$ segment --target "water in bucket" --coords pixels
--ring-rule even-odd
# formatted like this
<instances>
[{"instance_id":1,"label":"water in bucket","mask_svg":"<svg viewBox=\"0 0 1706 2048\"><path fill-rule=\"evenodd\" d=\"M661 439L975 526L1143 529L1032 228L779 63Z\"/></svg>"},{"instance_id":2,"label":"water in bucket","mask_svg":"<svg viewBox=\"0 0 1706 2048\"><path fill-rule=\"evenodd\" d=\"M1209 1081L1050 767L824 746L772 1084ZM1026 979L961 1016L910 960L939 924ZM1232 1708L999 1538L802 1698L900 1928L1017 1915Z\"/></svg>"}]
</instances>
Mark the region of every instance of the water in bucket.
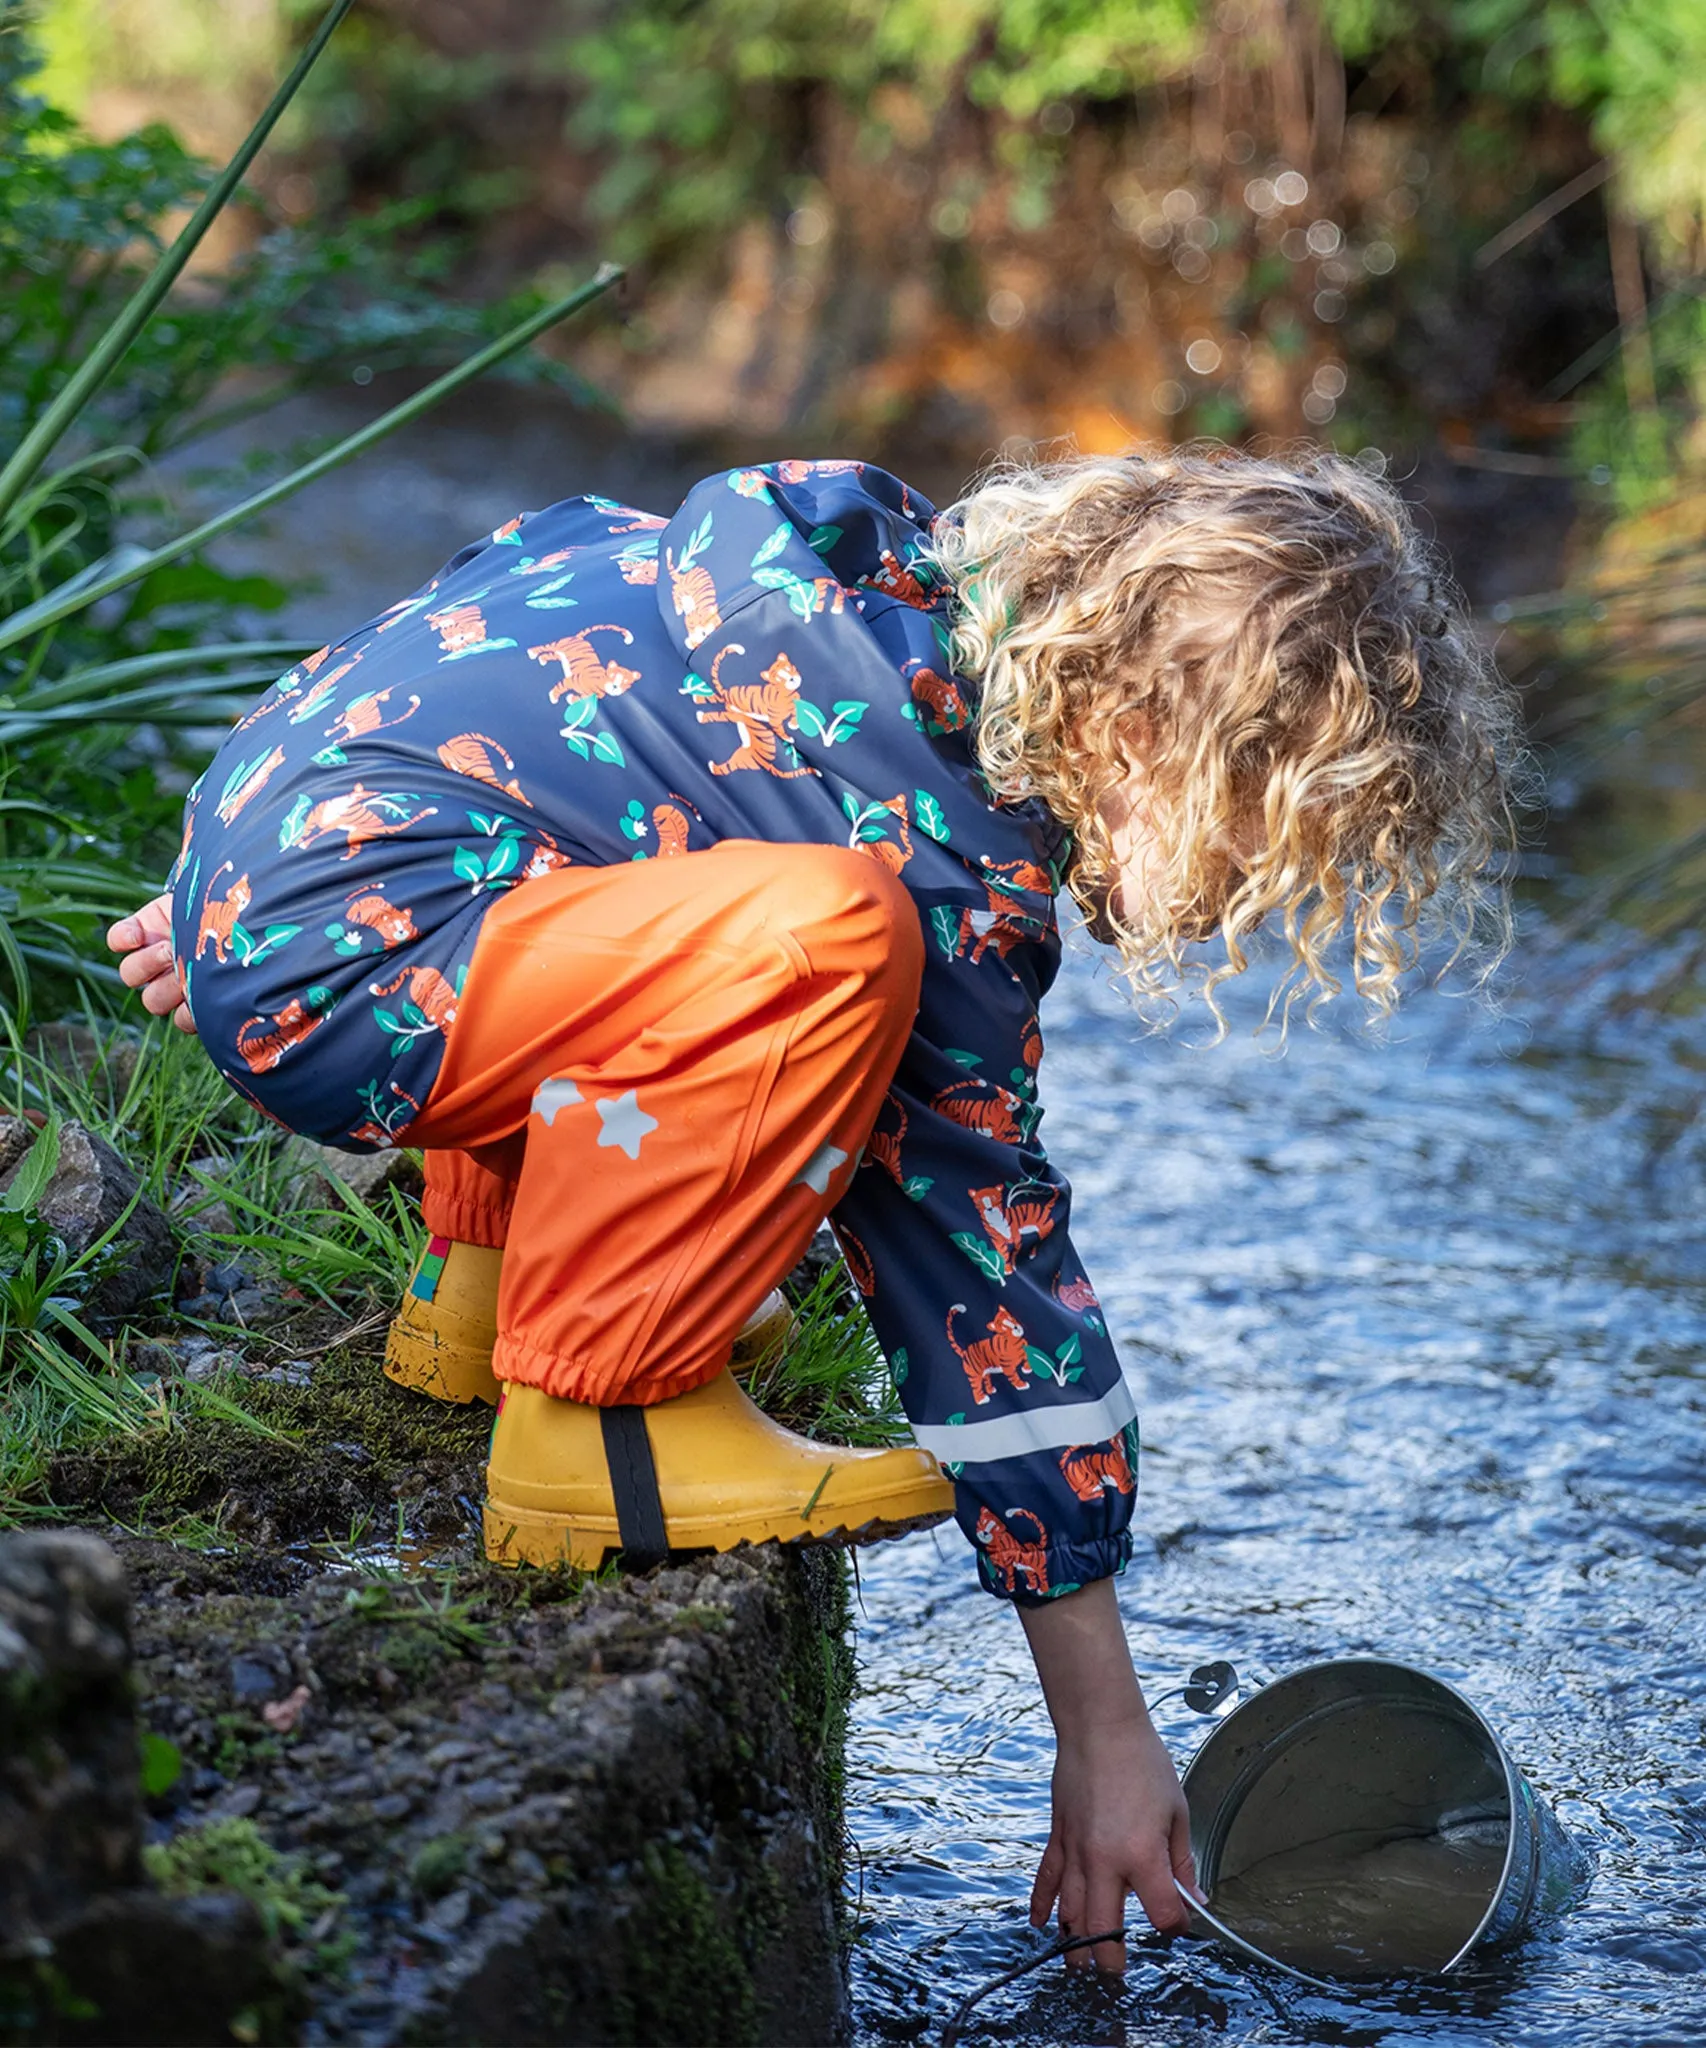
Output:
<instances>
[{"instance_id":1,"label":"water in bucket","mask_svg":"<svg viewBox=\"0 0 1706 2048\"><path fill-rule=\"evenodd\" d=\"M1183 1776L1199 1880L1209 1894L1211 1931L1244 1950L1304 1975L1373 1978L1448 1972L1477 1947L1511 1941L1540 1913L1565 1905L1585 1875L1582 1860L1475 1708L1451 1687L1413 1667L1359 1658L1308 1667L1262 1689L1212 1731Z\"/></svg>"}]
</instances>

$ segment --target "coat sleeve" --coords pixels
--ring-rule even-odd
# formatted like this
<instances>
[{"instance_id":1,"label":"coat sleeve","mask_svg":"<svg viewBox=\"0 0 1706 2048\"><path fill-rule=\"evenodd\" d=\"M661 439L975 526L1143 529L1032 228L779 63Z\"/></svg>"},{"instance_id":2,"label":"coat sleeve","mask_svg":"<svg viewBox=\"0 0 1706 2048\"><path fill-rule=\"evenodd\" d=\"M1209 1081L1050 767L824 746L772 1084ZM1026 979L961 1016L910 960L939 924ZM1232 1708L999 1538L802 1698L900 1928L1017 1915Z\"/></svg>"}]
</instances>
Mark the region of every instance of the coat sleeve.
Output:
<instances>
[{"instance_id":1,"label":"coat sleeve","mask_svg":"<svg viewBox=\"0 0 1706 2048\"><path fill-rule=\"evenodd\" d=\"M1137 1447L1136 1400L1069 1237L1070 1191L1040 1148L1035 1076L1041 1052L1031 948L946 951L951 935L942 924L926 970L919 1021L851 1188L832 1217L917 1438L956 1483L958 1525L974 1546L985 1589L1027 1604L1119 1572L1129 1558Z\"/></svg>"}]
</instances>

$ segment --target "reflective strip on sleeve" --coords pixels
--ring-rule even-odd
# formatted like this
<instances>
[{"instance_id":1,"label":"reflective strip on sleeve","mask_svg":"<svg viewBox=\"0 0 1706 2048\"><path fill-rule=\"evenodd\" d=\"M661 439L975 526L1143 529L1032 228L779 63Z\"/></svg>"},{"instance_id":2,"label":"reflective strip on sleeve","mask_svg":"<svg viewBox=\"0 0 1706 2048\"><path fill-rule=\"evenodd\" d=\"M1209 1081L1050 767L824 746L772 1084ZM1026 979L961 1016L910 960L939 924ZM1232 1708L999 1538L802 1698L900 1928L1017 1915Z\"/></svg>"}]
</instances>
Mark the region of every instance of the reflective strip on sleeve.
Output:
<instances>
[{"instance_id":1,"label":"reflective strip on sleeve","mask_svg":"<svg viewBox=\"0 0 1706 2048\"><path fill-rule=\"evenodd\" d=\"M1130 1377L1125 1377L1106 1395L1094 1403L1053 1404L1027 1412L979 1421L912 1426L917 1444L942 1464L984 1464L1106 1441L1135 1419L1139 1410L1136 1389Z\"/></svg>"}]
</instances>

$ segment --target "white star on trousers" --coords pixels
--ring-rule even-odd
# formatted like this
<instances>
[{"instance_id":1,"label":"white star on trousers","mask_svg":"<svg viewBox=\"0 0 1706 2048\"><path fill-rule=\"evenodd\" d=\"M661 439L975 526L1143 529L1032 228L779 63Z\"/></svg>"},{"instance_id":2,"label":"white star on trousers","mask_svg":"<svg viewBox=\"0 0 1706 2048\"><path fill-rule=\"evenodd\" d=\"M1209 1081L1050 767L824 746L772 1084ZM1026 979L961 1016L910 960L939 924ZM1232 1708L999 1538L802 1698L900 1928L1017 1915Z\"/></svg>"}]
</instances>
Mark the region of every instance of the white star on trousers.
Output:
<instances>
[{"instance_id":1,"label":"white star on trousers","mask_svg":"<svg viewBox=\"0 0 1706 2048\"><path fill-rule=\"evenodd\" d=\"M820 1196L828 1192L830 1181L838 1170L849 1161L850 1154L831 1143L825 1143L808 1161L790 1185L804 1185Z\"/></svg>"},{"instance_id":2,"label":"white star on trousers","mask_svg":"<svg viewBox=\"0 0 1706 2048\"><path fill-rule=\"evenodd\" d=\"M642 1140L658 1128L658 1121L639 1108L636 1091L631 1090L613 1100L600 1100L595 1104L602 1127L597 1140L598 1147L619 1147L632 1160L637 1161Z\"/></svg>"},{"instance_id":3,"label":"white star on trousers","mask_svg":"<svg viewBox=\"0 0 1706 2048\"><path fill-rule=\"evenodd\" d=\"M553 1125L556 1114L563 1107L580 1103L585 1099L574 1082L566 1078L552 1078L541 1084L537 1090L531 1104L532 1111L539 1114L548 1127Z\"/></svg>"}]
</instances>

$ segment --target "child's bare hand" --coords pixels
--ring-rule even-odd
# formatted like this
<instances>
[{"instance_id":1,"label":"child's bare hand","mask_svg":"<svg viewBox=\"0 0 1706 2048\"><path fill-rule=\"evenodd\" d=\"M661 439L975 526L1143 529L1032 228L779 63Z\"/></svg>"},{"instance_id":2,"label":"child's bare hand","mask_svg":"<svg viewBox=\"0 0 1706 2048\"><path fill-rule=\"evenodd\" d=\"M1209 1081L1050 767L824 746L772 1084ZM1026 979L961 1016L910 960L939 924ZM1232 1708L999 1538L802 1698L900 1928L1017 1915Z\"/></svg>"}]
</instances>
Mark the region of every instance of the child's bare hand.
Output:
<instances>
[{"instance_id":1,"label":"child's bare hand","mask_svg":"<svg viewBox=\"0 0 1706 2048\"><path fill-rule=\"evenodd\" d=\"M124 956L118 966L123 983L138 992L144 1007L153 1015L171 1018L176 1027L192 1035L196 1029L186 1003L184 987L174 959L170 933L171 895L162 894L110 927L105 939L110 949Z\"/></svg>"},{"instance_id":2,"label":"child's bare hand","mask_svg":"<svg viewBox=\"0 0 1706 2048\"><path fill-rule=\"evenodd\" d=\"M1178 1883L1198 1898L1186 1804L1173 1763L1151 1722L1130 1660L1111 1579L1101 1579L1039 1607L1020 1611L1057 1734L1057 1756L1052 1785L1053 1826L1032 1893L1031 1919L1040 1928L1056 1905L1062 1935L1090 1935L1123 1927L1127 1895L1135 1893L1154 1928L1164 1933L1182 1932L1189 1920ZM1126 1962L1123 1942L1111 1942L1070 1954L1068 1965L1120 1971Z\"/></svg>"},{"instance_id":3,"label":"child's bare hand","mask_svg":"<svg viewBox=\"0 0 1706 2048\"><path fill-rule=\"evenodd\" d=\"M1053 1825L1030 1899L1032 1925L1043 1928L1056 1905L1062 1936L1097 1933L1124 1925L1127 1896L1135 1893L1152 1925L1165 1934L1184 1930L1188 1916L1173 1879L1196 1889L1186 1804L1173 1763L1146 1715L1122 1728L1100 1728L1081 1738L1061 1739L1052 1783ZM1123 1942L1069 1953L1067 1966L1122 1970L1127 1956Z\"/></svg>"}]
</instances>

